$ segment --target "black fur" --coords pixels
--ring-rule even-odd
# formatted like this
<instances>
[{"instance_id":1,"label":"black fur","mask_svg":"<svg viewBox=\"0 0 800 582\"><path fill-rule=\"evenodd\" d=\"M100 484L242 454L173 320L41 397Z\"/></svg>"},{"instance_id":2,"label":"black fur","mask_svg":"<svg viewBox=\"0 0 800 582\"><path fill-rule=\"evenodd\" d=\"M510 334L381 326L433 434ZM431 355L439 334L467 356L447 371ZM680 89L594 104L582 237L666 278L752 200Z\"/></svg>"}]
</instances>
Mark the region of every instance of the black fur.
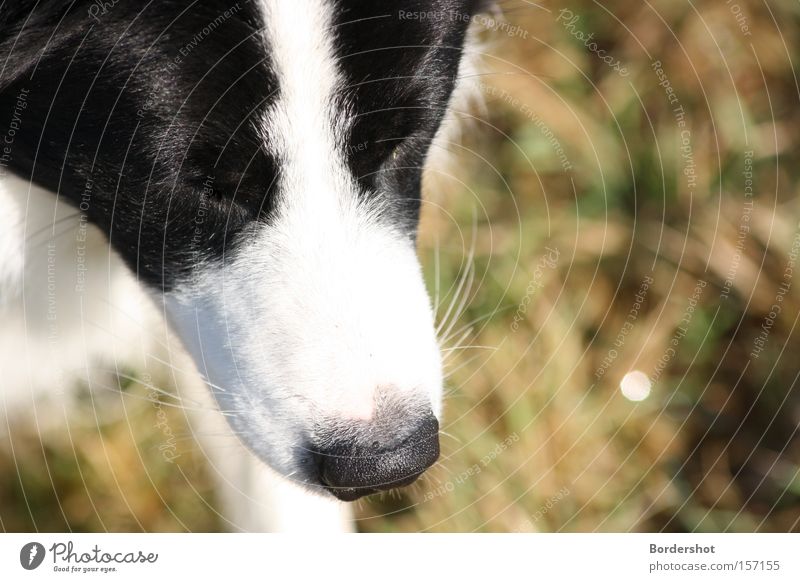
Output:
<instances>
[{"instance_id":1,"label":"black fur","mask_svg":"<svg viewBox=\"0 0 800 582\"><path fill-rule=\"evenodd\" d=\"M280 177L279 162L269 154L259 124L280 91L261 32L263 24L258 2L251 0L191 0L112 1L6 0L0 6L0 129L5 130L16 119L17 130L0 167L30 179L68 199L107 234L111 244L144 283L167 291L188 276L199 262L219 259L247 235L247 226L270 218ZM334 37L348 87L341 104L351 104L355 121L347 146L349 167L358 178L365 195L389 196L413 230L418 220L420 169L452 90L469 16L475 7L471 0L331 0L335 6ZM402 15L420 11L441 13L441 18L413 19ZM27 103L21 114L16 106L21 91Z\"/></svg>"},{"instance_id":2,"label":"black fur","mask_svg":"<svg viewBox=\"0 0 800 582\"><path fill-rule=\"evenodd\" d=\"M348 145L348 160L351 170L366 190L388 193L411 225L416 226L419 217L421 168L432 139L442 120L457 77L464 37L476 3L453 0L411 0L353 1L339 0L336 20L337 38L342 56L340 64L348 81L348 97L355 105L356 115Z\"/></svg>"}]
</instances>

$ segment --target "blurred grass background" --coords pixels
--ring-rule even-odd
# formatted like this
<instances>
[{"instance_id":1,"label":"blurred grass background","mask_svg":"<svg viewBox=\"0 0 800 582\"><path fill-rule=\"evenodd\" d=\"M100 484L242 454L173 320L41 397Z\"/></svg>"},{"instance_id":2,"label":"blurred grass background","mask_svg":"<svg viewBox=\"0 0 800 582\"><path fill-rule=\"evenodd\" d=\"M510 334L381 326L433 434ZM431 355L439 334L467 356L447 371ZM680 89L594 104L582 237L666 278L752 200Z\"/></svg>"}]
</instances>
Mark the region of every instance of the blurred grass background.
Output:
<instances>
[{"instance_id":1,"label":"blurred grass background","mask_svg":"<svg viewBox=\"0 0 800 582\"><path fill-rule=\"evenodd\" d=\"M800 219L799 179L800 94L795 63L800 45L800 2L658 0L643 3L607 2L501 2L500 13L479 23L483 66L476 80L484 104L461 110L463 138L449 145L450 163L428 173L420 252L448 339L445 353L449 380L442 462L410 489L357 503L361 531L800 531L800 332L800 286L793 281ZM163 408L178 439L181 461L166 464L158 447L163 441L147 391L133 369L121 392L102 395L104 418L77 418L41 438L21 426L0 453L0 519L3 530L220 530L210 478L180 410ZM639 370L651 380L630 375L642 401L630 401L619 389L623 376ZM751 170L752 198L745 191Z\"/></svg>"}]
</instances>

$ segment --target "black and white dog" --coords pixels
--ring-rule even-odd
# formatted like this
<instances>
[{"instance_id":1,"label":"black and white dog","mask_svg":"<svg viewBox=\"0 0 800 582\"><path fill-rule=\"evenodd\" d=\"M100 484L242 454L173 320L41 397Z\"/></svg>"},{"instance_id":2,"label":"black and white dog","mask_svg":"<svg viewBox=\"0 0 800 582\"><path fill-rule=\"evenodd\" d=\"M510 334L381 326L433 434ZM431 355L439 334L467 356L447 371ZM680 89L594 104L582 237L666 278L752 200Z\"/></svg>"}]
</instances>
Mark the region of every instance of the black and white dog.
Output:
<instances>
[{"instance_id":1,"label":"black and white dog","mask_svg":"<svg viewBox=\"0 0 800 582\"><path fill-rule=\"evenodd\" d=\"M144 288L187 349L234 433L254 454L218 461L230 490L251 504L229 503L231 526L246 529L343 526L345 501L410 483L437 460L442 381L440 352L430 305L415 252L422 166L444 119L460 69L465 38L477 0L16 0L0 4L0 298L4 311L0 343L4 408L36 387L69 384L71 370L91 365L90 353L98 343L116 359L132 344L123 327L134 327L140 310L131 281Z\"/></svg>"}]
</instances>

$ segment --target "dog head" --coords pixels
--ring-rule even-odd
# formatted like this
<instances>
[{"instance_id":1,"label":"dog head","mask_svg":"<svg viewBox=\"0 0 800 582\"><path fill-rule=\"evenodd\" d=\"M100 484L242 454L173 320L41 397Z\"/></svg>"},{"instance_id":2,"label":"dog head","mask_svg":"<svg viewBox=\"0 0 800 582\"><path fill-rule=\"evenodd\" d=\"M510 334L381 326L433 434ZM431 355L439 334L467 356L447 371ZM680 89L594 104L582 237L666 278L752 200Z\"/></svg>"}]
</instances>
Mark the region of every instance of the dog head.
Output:
<instances>
[{"instance_id":1,"label":"dog head","mask_svg":"<svg viewBox=\"0 0 800 582\"><path fill-rule=\"evenodd\" d=\"M37 64L38 85L29 98L33 109L58 108L60 116L44 125L27 122L41 145L73 141L60 152L65 175L49 175L47 167L30 165L34 180L58 185L108 235L111 245L155 295L210 386L223 413L244 443L277 471L309 487L346 500L409 483L437 460L442 388L441 362L432 313L415 252L422 168L457 80L465 35L474 7L471 0L361 2L356 0L221 0L201 3L155 3L144 8L120 2L92 19L79 20L74 8L66 13L58 41L77 48L72 69L49 54Z\"/></svg>"},{"instance_id":2,"label":"dog head","mask_svg":"<svg viewBox=\"0 0 800 582\"><path fill-rule=\"evenodd\" d=\"M430 305L413 245L420 207L420 173L427 150L445 110L458 69L464 24L463 7L442 5L440 14L395 8L383 3L371 8L318 1L306 5L277 1L264 3L265 43L274 81L274 97L253 120L274 168L269 214L243 228L233 249L195 272L192 279L169 295L170 313L235 430L254 451L282 473L314 487L322 486L344 501L411 482L437 459L442 390L441 363Z\"/></svg>"}]
</instances>

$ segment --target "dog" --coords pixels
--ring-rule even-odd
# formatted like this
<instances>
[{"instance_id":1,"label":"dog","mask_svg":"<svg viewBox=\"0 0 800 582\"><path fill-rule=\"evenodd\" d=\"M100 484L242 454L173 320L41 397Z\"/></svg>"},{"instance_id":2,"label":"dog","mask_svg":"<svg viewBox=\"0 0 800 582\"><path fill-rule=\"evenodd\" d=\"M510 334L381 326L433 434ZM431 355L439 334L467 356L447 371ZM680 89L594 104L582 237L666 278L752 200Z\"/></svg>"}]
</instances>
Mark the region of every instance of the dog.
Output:
<instances>
[{"instance_id":1,"label":"dog","mask_svg":"<svg viewBox=\"0 0 800 582\"><path fill-rule=\"evenodd\" d=\"M162 0L146 3L117 0L19 0L0 7L0 286L4 330L0 336L4 408L31 406L41 389L61 389L93 366L99 349L115 363L144 348L137 344L147 313L157 313L180 340L244 452L217 457L226 517L232 528L246 530L349 530L348 501L412 483L439 458L439 428L442 417L442 365L432 310L415 250L421 203L421 172L435 139L440 135L464 63L469 24L480 7L477 0Z\"/></svg>"}]
</instances>

